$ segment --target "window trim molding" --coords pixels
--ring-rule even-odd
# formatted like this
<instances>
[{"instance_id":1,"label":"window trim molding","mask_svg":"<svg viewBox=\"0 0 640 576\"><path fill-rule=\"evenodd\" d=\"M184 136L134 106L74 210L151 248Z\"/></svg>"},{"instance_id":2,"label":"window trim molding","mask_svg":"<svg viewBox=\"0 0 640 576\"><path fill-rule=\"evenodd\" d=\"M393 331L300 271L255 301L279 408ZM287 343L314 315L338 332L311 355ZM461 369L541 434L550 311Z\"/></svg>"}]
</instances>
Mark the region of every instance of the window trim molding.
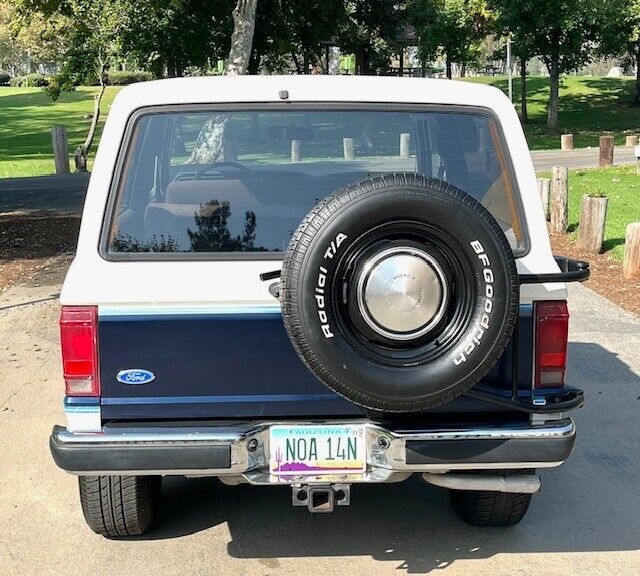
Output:
<instances>
[{"instance_id":1,"label":"window trim molding","mask_svg":"<svg viewBox=\"0 0 640 576\"><path fill-rule=\"evenodd\" d=\"M293 111L358 111L427 112L465 114L486 117L496 129L501 150L505 157L517 215L521 227L523 248L513 251L515 259L524 258L530 252L530 238L519 186L502 127L497 114L492 109L482 106L450 104L350 102L325 102L312 101L304 102L222 103L161 105L141 107L133 111L127 119L125 131L117 154L117 158L109 187L98 243L98 252L101 258L110 262L138 262L223 261L282 261L285 251L270 252L109 252L109 237L115 215L115 209L119 187L123 176L122 172L132 143L132 137L139 119L144 116L165 114L197 112L238 112Z\"/></svg>"}]
</instances>

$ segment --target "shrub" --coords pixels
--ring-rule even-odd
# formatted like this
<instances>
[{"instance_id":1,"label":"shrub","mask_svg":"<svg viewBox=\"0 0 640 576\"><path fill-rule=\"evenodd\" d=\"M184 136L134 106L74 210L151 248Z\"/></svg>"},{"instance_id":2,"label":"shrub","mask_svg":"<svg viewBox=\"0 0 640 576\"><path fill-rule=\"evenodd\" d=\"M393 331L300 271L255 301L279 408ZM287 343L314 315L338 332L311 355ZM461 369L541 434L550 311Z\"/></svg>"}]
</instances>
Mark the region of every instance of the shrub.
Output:
<instances>
[{"instance_id":1,"label":"shrub","mask_svg":"<svg viewBox=\"0 0 640 576\"><path fill-rule=\"evenodd\" d=\"M11 86L20 87L43 87L48 85L48 79L40 74L35 73L24 76L18 76L11 78L10 83Z\"/></svg>"},{"instance_id":2,"label":"shrub","mask_svg":"<svg viewBox=\"0 0 640 576\"><path fill-rule=\"evenodd\" d=\"M133 83L152 80L153 76L150 72L142 71L110 71L108 74L108 83L114 85L125 85Z\"/></svg>"},{"instance_id":3,"label":"shrub","mask_svg":"<svg viewBox=\"0 0 640 576\"><path fill-rule=\"evenodd\" d=\"M9 85L11 78L11 76L7 73L1 72L0 70L0 86L4 86Z\"/></svg>"}]
</instances>

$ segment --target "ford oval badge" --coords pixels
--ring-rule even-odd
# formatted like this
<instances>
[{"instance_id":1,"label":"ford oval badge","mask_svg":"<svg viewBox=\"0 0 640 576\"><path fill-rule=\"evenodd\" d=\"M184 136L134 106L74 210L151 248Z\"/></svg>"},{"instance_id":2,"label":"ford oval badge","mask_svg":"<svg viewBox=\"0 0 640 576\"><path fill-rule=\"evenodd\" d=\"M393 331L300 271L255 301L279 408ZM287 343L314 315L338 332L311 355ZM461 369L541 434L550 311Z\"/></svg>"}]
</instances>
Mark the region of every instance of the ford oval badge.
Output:
<instances>
[{"instance_id":1,"label":"ford oval badge","mask_svg":"<svg viewBox=\"0 0 640 576\"><path fill-rule=\"evenodd\" d=\"M140 385L150 383L155 379L155 375L153 372L143 369L126 369L118 372L116 379L123 384L134 385Z\"/></svg>"}]
</instances>

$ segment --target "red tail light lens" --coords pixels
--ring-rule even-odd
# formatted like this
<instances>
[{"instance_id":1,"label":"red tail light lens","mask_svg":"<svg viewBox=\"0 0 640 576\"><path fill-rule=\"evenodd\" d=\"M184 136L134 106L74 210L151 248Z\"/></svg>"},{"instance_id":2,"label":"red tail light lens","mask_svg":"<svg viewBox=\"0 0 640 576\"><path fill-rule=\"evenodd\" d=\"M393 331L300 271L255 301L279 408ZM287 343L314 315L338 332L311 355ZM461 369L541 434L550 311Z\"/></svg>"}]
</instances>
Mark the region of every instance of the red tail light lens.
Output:
<instances>
[{"instance_id":1,"label":"red tail light lens","mask_svg":"<svg viewBox=\"0 0 640 576\"><path fill-rule=\"evenodd\" d=\"M97 307L93 306L74 307L70 306L63 306L60 319L60 328L63 370L66 394L72 396L100 396L100 385L98 367L97 325Z\"/></svg>"},{"instance_id":2,"label":"red tail light lens","mask_svg":"<svg viewBox=\"0 0 640 576\"><path fill-rule=\"evenodd\" d=\"M536 303L536 347L535 370L535 388L551 388L563 386L567 355L569 313L565 301L550 301Z\"/></svg>"}]
</instances>

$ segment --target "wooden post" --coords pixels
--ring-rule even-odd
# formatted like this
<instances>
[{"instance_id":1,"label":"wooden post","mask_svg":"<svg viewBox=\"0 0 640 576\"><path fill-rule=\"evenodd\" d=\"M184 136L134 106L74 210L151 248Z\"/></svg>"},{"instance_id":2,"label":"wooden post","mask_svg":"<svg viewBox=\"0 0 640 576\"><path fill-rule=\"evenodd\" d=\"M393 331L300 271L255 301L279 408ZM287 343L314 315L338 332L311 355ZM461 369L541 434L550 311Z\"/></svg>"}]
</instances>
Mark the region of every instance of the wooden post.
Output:
<instances>
[{"instance_id":1,"label":"wooden post","mask_svg":"<svg viewBox=\"0 0 640 576\"><path fill-rule=\"evenodd\" d=\"M636 135L627 135L626 138L625 142L625 146L628 148L634 148L638 143L638 136Z\"/></svg>"},{"instance_id":2,"label":"wooden post","mask_svg":"<svg viewBox=\"0 0 640 576\"><path fill-rule=\"evenodd\" d=\"M353 138L343 138L343 146L344 158L348 160L352 160L355 158L354 143Z\"/></svg>"},{"instance_id":3,"label":"wooden post","mask_svg":"<svg viewBox=\"0 0 640 576\"><path fill-rule=\"evenodd\" d=\"M400 133L400 158L409 158L410 134L408 133Z\"/></svg>"},{"instance_id":4,"label":"wooden post","mask_svg":"<svg viewBox=\"0 0 640 576\"><path fill-rule=\"evenodd\" d=\"M302 141L293 139L291 143L291 162L300 162L301 160L302 145Z\"/></svg>"},{"instance_id":5,"label":"wooden post","mask_svg":"<svg viewBox=\"0 0 640 576\"><path fill-rule=\"evenodd\" d=\"M561 136L561 150L565 151L574 149L573 140L573 134L564 134L562 135Z\"/></svg>"},{"instance_id":6,"label":"wooden post","mask_svg":"<svg viewBox=\"0 0 640 576\"><path fill-rule=\"evenodd\" d=\"M546 220L549 221L550 217L550 188L551 180L548 178L538 178L537 180L538 188L541 199Z\"/></svg>"},{"instance_id":7,"label":"wooden post","mask_svg":"<svg viewBox=\"0 0 640 576\"><path fill-rule=\"evenodd\" d=\"M57 125L52 128L52 144L54 155L55 168L56 174L66 174L70 172L69 161L68 134L65 127Z\"/></svg>"},{"instance_id":8,"label":"wooden post","mask_svg":"<svg viewBox=\"0 0 640 576\"><path fill-rule=\"evenodd\" d=\"M607 197L592 197L585 194L582 198L581 215L579 225L577 244L578 249L593 253L601 253L604 237L608 199Z\"/></svg>"},{"instance_id":9,"label":"wooden post","mask_svg":"<svg viewBox=\"0 0 640 576\"><path fill-rule=\"evenodd\" d=\"M613 164L614 152L614 137L611 135L602 135L599 140L599 166L602 167L610 166Z\"/></svg>"},{"instance_id":10,"label":"wooden post","mask_svg":"<svg viewBox=\"0 0 640 576\"><path fill-rule=\"evenodd\" d=\"M630 278L640 277L640 222L634 222L627 225L626 229L624 257L623 271L625 278L632 279Z\"/></svg>"},{"instance_id":11,"label":"wooden post","mask_svg":"<svg viewBox=\"0 0 640 576\"><path fill-rule=\"evenodd\" d=\"M554 166L552 171L550 219L551 225L551 233L559 235L567 233L568 219L568 169L564 166Z\"/></svg>"},{"instance_id":12,"label":"wooden post","mask_svg":"<svg viewBox=\"0 0 640 576\"><path fill-rule=\"evenodd\" d=\"M237 162L238 158L236 146L233 143L227 142L223 144L223 162Z\"/></svg>"}]
</instances>

